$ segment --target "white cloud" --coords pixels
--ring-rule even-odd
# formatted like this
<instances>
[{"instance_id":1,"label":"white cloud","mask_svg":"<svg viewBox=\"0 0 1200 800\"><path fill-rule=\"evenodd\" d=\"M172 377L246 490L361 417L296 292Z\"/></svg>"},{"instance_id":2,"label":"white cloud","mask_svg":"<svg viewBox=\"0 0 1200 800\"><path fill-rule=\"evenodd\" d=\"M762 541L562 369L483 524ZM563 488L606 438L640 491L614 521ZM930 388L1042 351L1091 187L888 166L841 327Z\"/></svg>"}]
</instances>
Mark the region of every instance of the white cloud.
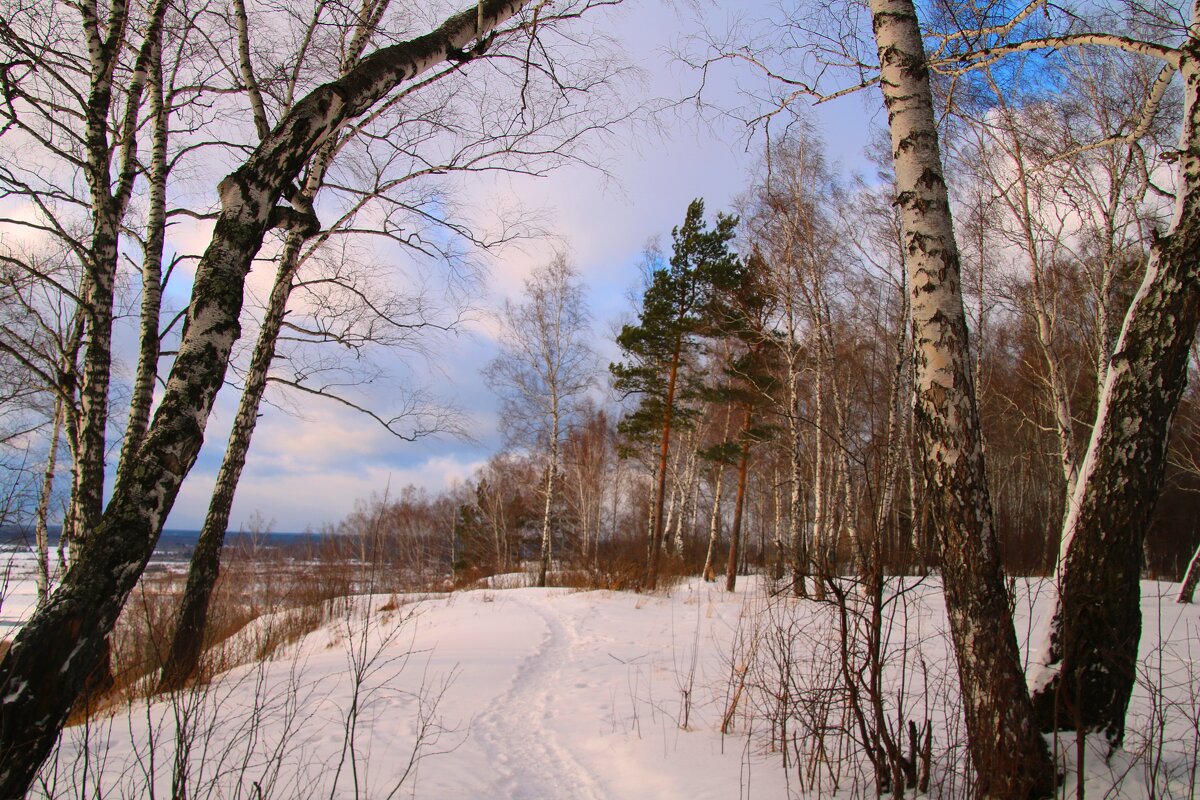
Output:
<instances>
[{"instance_id":1,"label":"white cloud","mask_svg":"<svg viewBox=\"0 0 1200 800\"><path fill-rule=\"evenodd\" d=\"M542 224L554 237L510 245L492 256L485 307L464 326L465 334L439 342L428 366L411 360L402 362L416 379L424 378L470 414L474 446L446 439L410 444L395 439L361 416L319 401L305 402L303 421L269 409L260 423L234 508L234 528L256 510L276 522L276 530L298 530L338 520L361 498L410 483L434 491L469 476L498 444L494 399L478 374L495 351L496 323L485 312L520 296L523 279L557 249L567 249L588 285L602 365L615 356L609 334L609 322L627 310L626 291L637 282L642 247L653 236L668 244L670 229L681 222L689 200L704 196L710 215L730 208L758 156L757 145L747 148L743 129L717 130L675 118L662 120L662 136L624 130L596 148L595 158L604 162L609 174L574 166L542 178L477 174L461 182L462 207L476 208L480 225L492 224L497 213L517 201L546 213ZM603 17L617 39L635 49L631 56L651 75L645 97L675 95L696 76L670 67L660 32L682 29L672 7L639 5ZM237 400L223 394L199 464L183 490L171 523L173 527L199 527ZM880 103L876 92L825 106L817 121L827 134L831 159L860 164L871 115ZM397 387L381 384L361 389L371 407L384 408ZM199 249L208 241L201 225L178 231L180 246ZM269 270L254 269L249 284L260 295L270 280Z\"/></svg>"}]
</instances>

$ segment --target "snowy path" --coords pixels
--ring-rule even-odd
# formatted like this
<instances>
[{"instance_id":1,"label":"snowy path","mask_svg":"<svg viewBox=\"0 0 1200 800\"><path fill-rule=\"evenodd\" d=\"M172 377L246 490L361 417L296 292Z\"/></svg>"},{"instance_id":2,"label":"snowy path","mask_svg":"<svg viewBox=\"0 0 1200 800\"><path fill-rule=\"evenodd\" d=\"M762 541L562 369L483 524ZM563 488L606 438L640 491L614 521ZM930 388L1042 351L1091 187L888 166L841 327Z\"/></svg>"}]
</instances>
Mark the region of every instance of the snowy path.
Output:
<instances>
[{"instance_id":1,"label":"snowy path","mask_svg":"<svg viewBox=\"0 0 1200 800\"><path fill-rule=\"evenodd\" d=\"M254 763L254 775L226 769L211 794L198 782L193 798L253 795L249 780L279 764L279 781L266 799L387 797L417 744L418 707L433 721L417 768L396 796L425 800L766 800L864 797L872 791L867 761L841 762L840 794L832 794L832 776L809 743L805 763L820 769L826 783L802 785L765 741L766 717L758 713L774 697L747 698L731 733L721 736L732 667L762 619L753 615L763 595L751 580L735 595L694 580L663 596L534 588L484 589L421 598L400 636L388 637L401 617L380 615L373 639L381 657L396 667L379 674L359 719L356 777L345 772L337 789L329 785L341 752L342 720L353 699L341 622L320 629L259 674L255 666L236 669L212 684L201 726L205 737L195 754L197 769L215 752L226 763ZM1153 706L1141 681L1131 701L1129 740L1139 747L1109 764L1100 753L1086 761L1089 796L1193 798L1199 675L1194 653L1200 638L1198 608L1174 603L1175 584L1143 583L1143 663L1168 702ZM169 796L172 784L171 732L178 709L165 701L146 707L135 703L102 729L73 728L58 762L58 799L77 798L84 764L90 781L103 780L105 797L143 797L147 764L155 770L156 794ZM899 607L913 618L897 622L896 635L919 638L932 685L952 686L942 667L951 663L937 585ZM935 738L935 798L961 797L961 750ZM786 605L797 615L778 617L801 637L820 636L829 619L814 616L819 605L797 602ZM1047 592L1038 590L1018 610L1018 631L1046 612ZM928 697L931 712L959 708L958 699L939 690ZM262 727L248 737L240 709L260 709ZM693 677L687 728L681 727L682 686ZM795 678L822 687L828 674L815 670ZM805 665L812 640L800 638L797 665ZM1066 762L1068 796L1074 792L1074 763ZM103 755L103 764L79 756L88 747ZM151 738L167 747L151 763ZM1150 751L1146 731L1163 738Z\"/></svg>"},{"instance_id":2,"label":"snowy path","mask_svg":"<svg viewBox=\"0 0 1200 800\"><path fill-rule=\"evenodd\" d=\"M556 691L569 676L565 673L579 636L551 602L531 602L514 592L513 600L538 616L545 625L544 636L537 650L527 656L519 666L510 686L472 725L472 734L480 740L496 773L493 797L515 800L539 800L543 798L568 797L580 800L598 800L607 796L597 779L560 744L549 723L558 713L554 703Z\"/></svg>"}]
</instances>

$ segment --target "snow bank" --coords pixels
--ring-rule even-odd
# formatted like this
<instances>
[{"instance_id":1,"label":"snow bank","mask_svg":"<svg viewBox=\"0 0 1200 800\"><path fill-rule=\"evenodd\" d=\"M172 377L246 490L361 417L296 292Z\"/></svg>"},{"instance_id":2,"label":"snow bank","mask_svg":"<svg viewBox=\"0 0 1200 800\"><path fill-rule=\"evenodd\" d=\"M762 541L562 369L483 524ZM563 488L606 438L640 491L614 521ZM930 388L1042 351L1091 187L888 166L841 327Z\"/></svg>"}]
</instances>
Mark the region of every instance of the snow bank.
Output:
<instances>
[{"instance_id":1,"label":"snow bank","mask_svg":"<svg viewBox=\"0 0 1200 800\"><path fill-rule=\"evenodd\" d=\"M783 762L770 711L780 692L768 679L783 641L791 644L795 687L827 698L835 683L826 654L837 651L829 606L766 593L764 584L751 578L736 595L696 580L677 587L668 596L555 589L482 589L422 598L365 597L269 663L235 669L206 688L147 705L139 703L104 721L67 730L42 796L145 796L147 781L169 797L173 771L186 770L190 797L263 797L573 798L753 798L874 796L871 772L849 751ZM1146 582L1144 588L1143 674L1132 703L1127 751L1112 755L1089 749L1082 768L1090 797L1159 796L1192 797L1200 716L1195 660L1200 643L1197 608L1174 605L1171 585ZM890 584L897 601L889 606L887 692L904 700L897 713L934 721L932 796L963 797L965 777L962 732L940 590L935 582ZM1016 615L1019 636L1025 639L1049 612L1045 581L1018 581ZM1074 739L1061 735L1054 745L1072 797L1078 771ZM800 736L819 703L804 708L795 696L787 736Z\"/></svg>"}]
</instances>

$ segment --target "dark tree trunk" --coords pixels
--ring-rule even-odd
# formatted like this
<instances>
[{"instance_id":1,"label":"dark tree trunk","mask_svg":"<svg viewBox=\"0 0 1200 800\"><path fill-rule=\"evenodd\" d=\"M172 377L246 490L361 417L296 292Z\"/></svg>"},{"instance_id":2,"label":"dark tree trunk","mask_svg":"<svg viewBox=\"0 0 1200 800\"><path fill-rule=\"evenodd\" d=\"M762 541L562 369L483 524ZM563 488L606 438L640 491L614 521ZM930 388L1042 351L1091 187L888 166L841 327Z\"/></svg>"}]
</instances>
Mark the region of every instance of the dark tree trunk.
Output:
<instances>
[{"instance_id":1,"label":"dark tree trunk","mask_svg":"<svg viewBox=\"0 0 1200 800\"><path fill-rule=\"evenodd\" d=\"M751 416L747 411L744 422L738 467L738 479L733 519L730 534L729 550L726 568L726 591L731 592L735 591L744 505L748 471L749 453L748 431L751 424Z\"/></svg>"},{"instance_id":2,"label":"dark tree trunk","mask_svg":"<svg viewBox=\"0 0 1200 800\"><path fill-rule=\"evenodd\" d=\"M520 0L486 0L450 18L435 32L377 50L348 75L314 90L291 110L242 167L220 183L221 210L209 246L198 265L183 338L161 403L137 455L117 477L112 498L96 526L81 542L77 558L52 596L20 632L0 665L0 798L23 796L51 749L87 677L100 661L104 640L145 567L182 482L196 459L215 396L222 384L231 348L238 336L244 280L286 186L294 181L305 161L348 119L364 112L396 86L452 56L463 58L463 49L515 14L525 3Z\"/></svg>"},{"instance_id":3,"label":"dark tree trunk","mask_svg":"<svg viewBox=\"0 0 1200 800\"><path fill-rule=\"evenodd\" d=\"M1170 425L1186 383L1188 357L1200 320L1200 129L1200 65L1187 60L1182 67L1185 91L1184 131L1179 151L1180 173L1175 215L1170 231L1154 243L1141 286L1131 305L1109 364L1089 447L1083 461L1064 527L1058 567L1058 602L1035 676L1035 703L1043 729L1081 727L1088 730L1103 730L1112 745L1122 742L1127 705L1136 678L1137 652L1141 631L1140 584L1144 540L1163 481Z\"/></svg>"},{"instance_id":4,"label":"dark tree trunk","mask_svg":"<svg viewBox=\"0 0 1200 800\"><path fill-rule=\"evenodd\" d=\"M942 554L942 572L954 651L958 665L970 756L977 775L976 794L981 797L1019 800L1050 795L1056 778L1048 749L1035 725L1002 575L985 475L981 435L971 378L967 330L962 300L959 261L942 167L925 55L917 16L911 0L870 0L881 68L881 86L888 113L909 290L915 364L914 431Z\"/></svg>"},{"instance_id":5,"label":"dark tree trunk","mask_svg":"<svg viewBox=\"0 0 1200 800\"><path fill-rule=\"evenodd\" d=\"M209 605L220 571L221 553L236 489L245 463L261 404L297 268L304 235L291 233L280 256L280 265L250 365L223 461L218 474L202 530L191 559L186 587L177 616L171 647L164 662L159 687L160 693L181 688L197 671L203 647Z\"/></svg>"}]
</instances>

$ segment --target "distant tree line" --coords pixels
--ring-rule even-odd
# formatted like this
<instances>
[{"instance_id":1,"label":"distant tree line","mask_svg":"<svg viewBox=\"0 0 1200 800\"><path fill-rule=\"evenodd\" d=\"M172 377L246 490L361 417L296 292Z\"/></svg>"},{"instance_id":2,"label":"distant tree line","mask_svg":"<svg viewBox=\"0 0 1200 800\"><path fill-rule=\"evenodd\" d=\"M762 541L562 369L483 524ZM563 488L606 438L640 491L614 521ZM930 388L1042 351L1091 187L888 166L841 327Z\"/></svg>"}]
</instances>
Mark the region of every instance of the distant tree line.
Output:
<instances>
[{"instance_id":1,"label":"distant tree line","mask_svg":"<svg viewBox=\"0 0 1200 800\"><path fill-rule=\"evenodd\" d=\"M869 33L858 5L784 16L779 40L708 53L702 68L730 59L759 68L781 87L761 121L778 118L801 100L879 86L890 129L873 177L839 176L802 122L776 128L737 208L707 218L702 200L688 206L666 252L652 251L606 387L589 344L590 320L578 277L562 257L539 269L501 316L501 352L487 376L503 399L506 446L471 480L436 497L408 491L373 501L341 525L346 541L426 580L467 580L528 567L543 585L574 569L608 585L654 590L669 573L723 574L729 591L747 570L770 573L798 596L823 594L837 575L856 575L878 594L886 574L936 570L943 581L980 794L1024 799L1052 791L1053 766L1036 728L1099 730L1117 747L1137 666L1140 576L1186 577L1183 602L1200 579L1200 406L1196 336L1200 310L1200 74L1196 22L1155 3L1063 11L1044 3L916 8L910 0L871 0ZM364 238L454 271L470 268L465 252L527 233L520 223L488 235L457 210L444 177L492 169L534 174L581 157L578 145L628 112L615 106L622 68L600 42L557 32L601 0L554 4L485 0L423 26L385 0L350 7L319 2L279 23L275 7L166 0L63 4L50 0L14 5L0 25L0 475L0 523L28 522L38 547L40 607L0 662L0 797L24 794L76 703L109 680L107 638L197 457L218 390L235 377L241 400L161 680L164 690L184 685L193 673L232 502L269 385L355 407L403 439L456 428L455 416L410 386L393 409L368 409L340 388L376 377L367 355L379 346L411 351L457 321L457 307L435 314L418 280L396 289L364 253ZM1052 574L1056 605L1026 685L1012 626L1005 574ZM253 310L246 276L268 260L274 270L266 300ZM123 374L117 355L121 318L135 319L136 350ZM171 231L203 222L204 253L187 252ZM169 285L194 274L187 307L171 308ZM56 507L63 521L62 552L49 553L47 528ZM244 362L234 349L246 326L259 333ZM196 189L217 162L225 178Z\"/></svg>"}]
</instances>

